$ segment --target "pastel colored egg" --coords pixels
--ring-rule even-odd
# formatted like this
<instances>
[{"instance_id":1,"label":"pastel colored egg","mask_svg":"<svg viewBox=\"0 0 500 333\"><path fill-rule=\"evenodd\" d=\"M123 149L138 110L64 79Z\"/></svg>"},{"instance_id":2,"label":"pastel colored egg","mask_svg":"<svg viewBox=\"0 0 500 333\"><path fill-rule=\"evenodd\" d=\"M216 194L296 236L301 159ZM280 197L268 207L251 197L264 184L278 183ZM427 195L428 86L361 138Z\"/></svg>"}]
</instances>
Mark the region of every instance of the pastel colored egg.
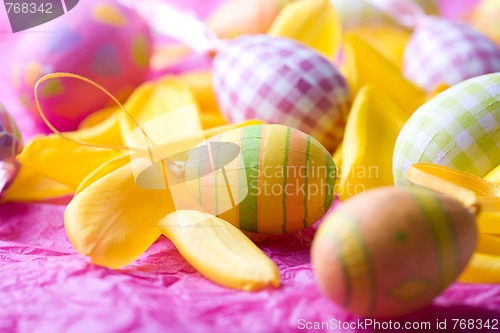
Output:
<instances>
[{"instance_id":1,"label":"pastel colored egg","mask_svg":"<svg viewBox=\"0 0 500 333\"><path fill-rule=\"evenodd\" d=\"M500 2L497 0L482 0L476 7L473 12L471 19L471 24L490 38L498 44L496 45L500 45Z\"/></svg>"},{"instance_id":2,"label":"pastel colored egg","mask_svg":"<svg viewBox=\"0 0 500 333\"><path fill-rule=\"evenodd\" d=\"M485 176L500 164L500 106L500 73L494 73L469 79L446 90L420 107L410 118L403 127L396 141L393 159L393 172L396 185L408 186L409 182L405 178L405 174L411 165L420 162L443 165L481 177Z\"/></svg>"},{"instance_id":3,"label":"pastel colored egg","mask_svg":"<svg viewBox=\"0 0 500 333\"><path fill-rule=\"evenodd\" d=\"M250 119L258 119L270 123L281 124L301 130L317 139L330 151L334 150L342 138L346 117L351 101L351 92L345 79L330 61L314 50L291 39L269 37L264 35L241 36L231 42L216 55L213 70L214 89L221 112L230 122L238 122Z\"/></svg>"},{"instance_id":4,"label":"pastel colored egg","mask_svg":"<svg viewBox=\"0 0 500 333\"><path fill-rule=\"evenodd\" d=\"M13 67L13 84L17 95L26 108L37 115L33 91L36 81L45 74L57 72L65 72L77 74L92 80L101 85L121 101L125 100L135 87L144 82L148 69L151 39L148 26L135 12L111 0L92 0L79 3L78 8L42 26L45 32L24 34L22 40L14 50L16 60ZM38 91L42 109L51 123L61 131L75 129L80 121L93 112L114 103L107 96L91 85L75 79L58 78L47 81L41 85Z\"/></svg>"},{"instance_id":5,"label":"pastel colored egg","mask_svg":"<svg viewBox=\"0 0 500 333\"><path fill-rule=\"evenodd\" d=\"M0 105L0 193L10 185L17 173L20 166L15 157L21 152L22 146L22 141L20 133L12 116Z\"/></svg>"},{"instance_id":6,"label":"pastel colored egg","mask_svg":"<svg viewBox=\"0 0 500 333\"><path fill-rule=\"evenodd\" d=\"M358 27L379 26L401 26L393 20L390 16L381 11L371 4L369 0L330 0L342 22L343 29L346 29ZM430 15L438 15L438 6L435 0L414 0L424 11L426 13Z\"/></svg>"},{"instance_id":7,"label":"pastel colored egg","mask_svg":"<svg viewBox=\"0 0 500 333\"><path fill-rule=\"evenodd\" d=\"M463 23L448 21L436 18L426 18L419 24L410 38L405 49L403 60L403 73L406 78L429 92L435 90L440 84L453 85L470 78L481 75L500 71L500 48L492 41L475 29Z\"/></svg>"},{"instance_id":8,"label":"pastel colored egg","mask_svg":"<svg viewBox=\"0 0 500 333\"><path fill-rule=\"evenodd\" d=\"M384 187L367 191L346 201L342 205L327 216L320 226L314 238L311 251L312 266L321 290L338 305L355 314L373 318L387 318L399 316L413 312L426 306L455 280L468 262L475 248L477 237L475 216L456 200L424 189L400 189L392 187Z\"/></svg>"},{"instance_id":9,"label":"pastel colored egg","mask_svg":"<svg viewBox=\"0 0 500 333\"><path fill-rule=\"evenodd\" d=\"M210 214L216 215L245 231L264 234L276 234L289 233L306 228L322 217L333 202L336 167L330 154L317 140L306 134L290 127L269 124L242 127L224 132L205 141L201 147L209 147L205 150L194 149L190 152L185 167L185 175L190 191L203 209Z\"/></svg>"}]
</instances>

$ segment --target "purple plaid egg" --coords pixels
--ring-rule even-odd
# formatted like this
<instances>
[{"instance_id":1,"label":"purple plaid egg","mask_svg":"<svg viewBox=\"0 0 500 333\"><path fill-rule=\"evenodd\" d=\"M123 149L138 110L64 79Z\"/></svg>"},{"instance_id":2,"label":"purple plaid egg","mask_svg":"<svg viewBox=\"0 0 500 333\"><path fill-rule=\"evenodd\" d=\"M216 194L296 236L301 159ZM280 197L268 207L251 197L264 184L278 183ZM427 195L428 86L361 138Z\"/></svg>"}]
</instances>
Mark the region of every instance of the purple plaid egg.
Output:
<instances>
[{"instance_id":1,"label":"purple plaid egg","mask_svg":"<svg viewBox=\"0 0 500 333\"><path fill-rule=\"evenodd\" d=\"M17 154L21 153L22 146L21 135L13 119L0 104L0 195L2 190L8 187L13 180L19 169L19 164L16 159Z\"/></svg>"},{"instance_id":2,"label":"purple plaid egg","mask_svg":"<svg viewBox=\"0 0 500 333\"><path fill-rule=\"evenodd\" d=\"M250 119L259 119L267 122L286 125L303 131L315 138L331 151L337 147L343 135L346 118L351 102L351 92L345 79L331 62L312 49L289 39L271 37L264 35L241 36L231 42L216 55L214 62L213 75L214 87L220 110L230 122L238 122Z\"/></svg>"},{"instance_id":3,"label":"purple plaid egg","mask_svg":"<svg viewBox=\"0 0 500 333\"><path fill-rule=\"evenodd\" d=\"M403 64L403 71L406 78L420 86L429 92L433 91L437 86L444 83L450 86L470 78L481 75L500 71L500 48L482 34L471 27L462 23L447 21L441 19L428 17L416 29L409 41L405 50Z\"/></svg>"}]
</instances>

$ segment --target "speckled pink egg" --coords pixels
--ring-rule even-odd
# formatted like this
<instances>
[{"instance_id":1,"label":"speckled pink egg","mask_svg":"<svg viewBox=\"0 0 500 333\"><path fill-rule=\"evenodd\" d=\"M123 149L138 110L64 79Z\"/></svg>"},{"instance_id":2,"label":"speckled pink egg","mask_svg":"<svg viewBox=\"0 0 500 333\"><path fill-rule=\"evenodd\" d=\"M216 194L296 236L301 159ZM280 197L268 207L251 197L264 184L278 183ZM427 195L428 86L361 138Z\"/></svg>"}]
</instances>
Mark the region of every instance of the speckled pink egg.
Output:
<instances>
[{"instance_id":1,"label":"speckled pink egg","mask_svg":"<svg viewBox=\"0 0 500 333\"><path fill-rule=\"evenodd\" d=\"M221 112L231 122L238 122L250 119L259 119L267 122L286 125L300 130L317 139L330 151L334 150L342 138L347 113L351 103L351 93L346 80L331 62L313 49L290 39L270 37L265 35L251 35L240 37L229 43L219 51L214 60L213 75L215 92Z\"/></svg>"},{"instance_id":2,"label":"speckled pink egg","mask_svg":"<svg viewBox=\"0 0 500 333\"><path fill-rule=\"evenodd\" d=\"M85 0L65 15L37 28L39 32L25 33L23 39L15 49L16 60L12 69L13 84L16 93L25 107L36 114L33 89L38 79L44 75L55 72L68 72L78 74L92 80L101 85L122 101L126 99L133 89L144 81L148 70L151 39L148 26L138 14L110 0ZM42 83L38 92L43 110L50 122L60 130L71 130L76 128L80 121L93 112L111 104L111 100L96 88L88 84L75 79L59 78Z\"/></svg>"},{"instance_id":3,"label":"speckled pink egg","mask_svg":"<svg viewBox=\"0 0 500 333\"><path fill-rule=\"evenodd\" d=\"M424 88L428 92L432 91L441 84L453 85L470 78L481 75L500 71L500 48L484 35L466 24L428 17L423 20L418 26L409 40L404 53L403 68L404 76L409 80Z\"/></svg>"}]
</instances>

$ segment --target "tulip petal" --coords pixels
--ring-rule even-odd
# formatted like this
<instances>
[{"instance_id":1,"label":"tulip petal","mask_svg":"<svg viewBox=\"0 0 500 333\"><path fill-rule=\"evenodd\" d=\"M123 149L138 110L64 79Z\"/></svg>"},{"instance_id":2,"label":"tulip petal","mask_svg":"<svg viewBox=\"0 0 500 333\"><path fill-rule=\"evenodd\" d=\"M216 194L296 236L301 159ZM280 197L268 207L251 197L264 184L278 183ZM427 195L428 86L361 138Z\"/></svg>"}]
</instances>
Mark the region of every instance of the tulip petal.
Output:
<instances>
[{"instance_id":1,"label":"tulip petal","mask_svg":"<svg viewBox=\"0 0 500 333\"><path fill-rule=\"evenodd\" d=\"M209 214L192 210L181 210L168 215L160 222L159 226L162 231L176 246L179 251L188 262L203 275L209 279L226 287L250 291L270 287L279 287L279 272L274 262L269 259L255 244L238 229L226 221Z\"/></svg>"},{"instance_id":2,"label":"tulip petal","mask_svg":"<svg viewBox=\"0 0 500 333\"><path fill-rule=\"evenodd\" d=\"M494 169L485 176L485 179L491 182L496 183L500 185L500 165Z\"/></svg>"},{"instance_id":3,"label":"tulip petal","mask_svg":"<svg viewBox=\"0 0 500 333\"><path fill-rule=\"evenodd\" d=\"M22 166L19 171L16 177L8 189L4 193L1 202L35 202L46 201L70 195L73 193L73 189L55 181L43 176L29 167Z\"/></svg>"},{"instance_id":4,"label":"tulip petal","mask_svg":"<svg viewBox=\"0 0 500 333\"><path fill-rule=\"evenodd\" d=\"M347 120L342 149L341 179L339 185L339 196L343 200L368 189L388 185L393 185L392 164L392 155L395 143L400 130L407 119L406 115L387 97L381 91L369 86L361 89L356 97Z\"/></svg>"},{"instance_id":5,"label":"tulip petal","mask_svg":"<svg viewBox=\"0 0 500 333\"><path fill-rule=\"evenodd\" d=\"M79 194L79 193L98 180L110 173L122 167L130 162L130 156L126 155L122 155L114 158L108 161L97 168L84 179L76 190L75 195Z\"/></svg>"},{"instance_id":6,"label":"tulip petal","mask_svg":"<svg viewBox=\"0 0 500 333\"><path fill-rule=\"evenodd\" d=\"M327 58L332 59L339 47L341 34L341 24L329 0L298 0L290 3L283 7L270 28L268 34L272 36L292 38L301 42L315 49L326 56Z\"/></svg>"},{"instance_id":7,"label":"tulip petal","mask_svg":"<svg viewBox=\"0 0 500 333\"><path fill-rule=\"evenodd\" d=\"M202 71L195 71L182 74L179 78L189 87L196 98L198 102L200 109L201 113L214 113L219 114L219 110L217 100L214 93L212 75L211 71L204 70Z\"/></svg>"},{"instance_id":8,"label":"tulip petal","mask_svg":"<svg viewBox=\"0 0 500 333\"><path fill-rule=\"evenodd\" d=\"M345 38L345 46L344 48L348 80L352 86L353 91L358 92L364 85L371 85L388 96L403 111L407 113L408 117L424 102L426 96L424 91L415 85L404 79L397 67L372 47L360 38L351 34L347 34Z\"/></svg>"},{"instance_id":9,"label":"tulip petal","mask_svg":"<svg viewBox=\"0 0 500 333\"><path fill-rule=\"evenodd\" d=\"M94 182L73 198L67 207L65 214L65 225L68 236L74 247L81 253L90 257L91 261L96 264L114 269L122 267L130 263L137 258L159 237L161 233L157 226L160 220L175 209L170 193L164 190L149 190L141 188L136 184L131 166L127 164Z\"/></svg>"}]
</instances>

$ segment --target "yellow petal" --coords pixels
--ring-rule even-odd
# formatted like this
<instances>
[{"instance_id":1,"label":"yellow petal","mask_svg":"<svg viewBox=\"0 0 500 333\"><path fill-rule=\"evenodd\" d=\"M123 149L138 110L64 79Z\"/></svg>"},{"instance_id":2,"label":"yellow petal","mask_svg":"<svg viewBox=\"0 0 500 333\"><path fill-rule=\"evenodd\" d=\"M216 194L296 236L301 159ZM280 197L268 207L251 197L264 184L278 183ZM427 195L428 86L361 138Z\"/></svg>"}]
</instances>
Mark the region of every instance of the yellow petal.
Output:
<instances>
[{"instance_id":1,"label":"yellow petal","mask_svg":"<svg viewBox=\"0 0 500 333\"><path fill-rule=\"evenodd\" d=\"M35 139L28 144L19 156L21 164L30 168L42 175L55 181L61 183L74 190L78 187L82 180L102 164L122 153L114 150L87 147L70 142L54 134L46 137L42 137Z\"/></svg>"},{"instance_id":2,"label":"yellow petal","mask_svg":"<svg viewBox=\"0 0 500 333\"><path fill-rule=\"evenodd\" d=\"M476 252L477 253L487 254L500 256L500 237L495 235L481 234L479 236Z\"/></svg>"},{"instance_id":3,"label":"yellow petal","mask_svg":"<svg viewBox=\"0 0 500 333\"><path fill-rule=\"evenodd\" d=\"M232 129L237 128L248 126L263 124L264 124L264 122L259 120L248 120L239 123L229 124L216 127L205 130L204 131L204 137L207 139L213 136Z\"/></svg>"},{"instance_id":4,"label":"yellow petal","mask_svg":"<svg viewBox=\"0 0 500 333\"><path fill-rule=\"evenodd\" d=\"M371 85L386 95L403 111L409 116L424 102L426 96L423 90L403 78L397 67L378 52L372 47L357 36L351 34L347 34L345 40L345 59L347 67L347 73L348 79L354 92L359 91L364 85Z\"/></svg>"},{"instance_id":5,"label":"yellow petal","mask_svg":"<svg viewBox=\"0 0 500 333\"><path fill-rule=\"evenodd\" d=\"M500 283L500 256L496 255L480 254L482 253L475 253L472 257L470 261L467 266L458 279L460 282L471 283Z\"/></svg>"},{"instance_id":6,"label":"yellow petal","mask_svg":"<svg viewBox=\"0 0 500 333\"><path fill-rule=\"evenodd\" d=\"M73 198L65 211L65 224L69 239L79 252L90 257L93 263L110 268L117 268L125 266L137 258L156 240L161 233L157 225L162 218L175 209L169 192L164 190L148 190L140 188L135 182L131 166L127 164L94 182Z\"/></svg>"},{"instance_id":7,"label":"yellow petal","mask_svg":"<svg viewBox=\"0 0 500 333\"><path fill-rule=\"evenodd\" d=\"M112 106L114 107L109 107L92 113L87 117L79 124L78 129L83 129L95 126L104 121L105 121L111 117L112 117L113 113L118 110L119 106Z\"/></svg>"},{"instance_id":8,"label":"yellow petal","mask_svg":"<svg viewBox=\"0 0 500 333\"><path fill-rule=\"evenodd\" d=\"M122 167L130 162L130 155L124 155L118 156L110 160L103 164L98 167L91 173L80 183L78 188L76 189L75 194L76 195L98 180L110 173Z\"/></svg>"},{"instance_id":9,"label":"yellow petal","mask_svg":"<svg viewBox=\"0 0 500 333\"><path fill-rule=\"evenodd\" d=\"M201 113L212 113L219 114L219 110L213 87L212 75L211 71L204 70L200 71L194 71L183 74L179 77L191 90L198 102L200 109Z\"/></svg>"},{"instance_id":10,"label":"yellow petal","mask_svg":"<svg viewBox=\"0 0 500 333\"><path fill-rule=\"evenodd\" d=\"M45 201L69 195L73 193L74 190L62 184L45 177L26 166L22 166L19 171L19 172L11 185L4 193L1 202L32 202Z\"/></svg>"},{"instance_id":11,"label":"yellow petal","mask_svg":"<svg viewBox=\"0 0 500 333\"><path fill-rule=\"evenodd\" d=\"M339 185L339 196L343 200L368 189L388 185L393 185L392 166L392 156L395 143L400 130L407 119L406 115L381 91L369 86L361 89L355 99L347 121L342 150L341 179Z\"/></svg>"},{"instance_id":12,"label":"yellow petal","mask_svg":"<svg viewBox=\"0 0 500 333\"><path fill-rule=\"evenodd\" d=\"M226 221L209 214L192 210L183 210L169 214L160 222L159 226L165 236L171 240L186 260L205 277L226 287L250 291L270 287L279 287L279 273L275 264L247 237L238 229Z\"/></svg>"},{"instance_id":13,"label":"yellow petal","mask_svg":"<svg viewBox=\"0 0 500 333\"><path fill-rule=\"evenodd\" d=\"M479 215L477 220L478 230L481 233L493 234L500 235L500 212L498 213L484 212L480 214Z\"/></svg>"},{"instance_id":14,"label":"yellow petal","mask_svg":"<svg viewBox=\"0 0 500 333\"><path fill-rule=\"evenodd\" d=\"M220 126L227 125L228 123L225 119L221 114L213 113L201 113L200 115L200 119L201 125L203 129L208 129Z\"/></svg>"},{"instance_id":15,"label":"yellow petal","mask_svg":"<svg viewBox=\"0 0 500 333\"><path fill-rule=\"evenodd\" d=\"M382 55L392 62L399 70L401 69L404 51L407 43L411 34L410 31L398 28L387 26L374 26L370 27L358 27L349 30L350 33L359 37L369 44Z\"/></svg>"},{"instance_id":16,"label":"yellow petal","mask_svg":"<svg viewBox=\"0 0 500 333\"><path fill-rule=\"evenodd\" d=\"M290 3L285 6L278 15L269 30L268 34L272 36L285 37L291 38L299 41L315 49L331 60L335 55L340 43L341 29L340 21L336 14L329 0L298 0Z\"/></svg>"}]
</instances>

